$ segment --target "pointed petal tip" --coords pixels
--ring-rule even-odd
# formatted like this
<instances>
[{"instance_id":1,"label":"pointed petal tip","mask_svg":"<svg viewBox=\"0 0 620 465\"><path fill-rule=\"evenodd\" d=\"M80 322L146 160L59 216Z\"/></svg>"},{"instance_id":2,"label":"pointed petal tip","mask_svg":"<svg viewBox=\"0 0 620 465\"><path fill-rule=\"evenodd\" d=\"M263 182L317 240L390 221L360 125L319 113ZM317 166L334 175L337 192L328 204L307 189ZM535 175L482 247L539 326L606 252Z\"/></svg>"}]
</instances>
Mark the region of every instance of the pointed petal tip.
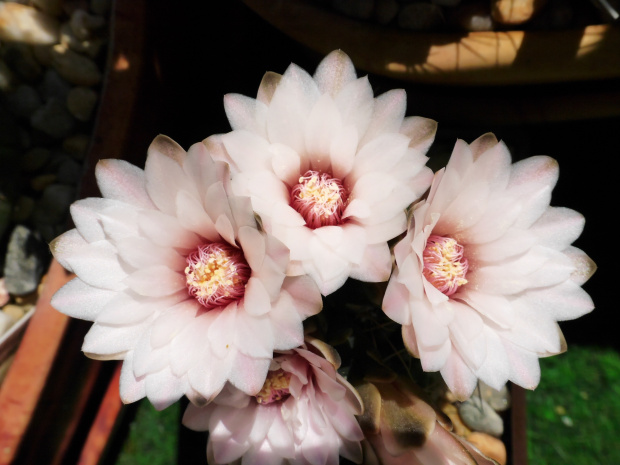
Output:
<instances>
[{"instance_id":1,"label":"pointed petal tip","mask_svg":"<svg viewBox=\"0 0 620 465\"><path fill-rule=\"evenodd\" d=\"M153 150L159 152L176 161L180 164L182 163L185 157L185 150L177 143L169 137L159 133L151 143L148 149L148 154L151 154Z\"/></svg>"},{"instance_id":2,"label":"pointed petal tip","mask_svg":"<svg viewBox=\"0 0 620 465\"><path fill-rule=\"evenodd\" d=\"M282 79L282 75L274 72L268 71L263 77L258 90L257 96L257 100L267 105L270 103L276 89Z\"/></svg>"}]
</instances>

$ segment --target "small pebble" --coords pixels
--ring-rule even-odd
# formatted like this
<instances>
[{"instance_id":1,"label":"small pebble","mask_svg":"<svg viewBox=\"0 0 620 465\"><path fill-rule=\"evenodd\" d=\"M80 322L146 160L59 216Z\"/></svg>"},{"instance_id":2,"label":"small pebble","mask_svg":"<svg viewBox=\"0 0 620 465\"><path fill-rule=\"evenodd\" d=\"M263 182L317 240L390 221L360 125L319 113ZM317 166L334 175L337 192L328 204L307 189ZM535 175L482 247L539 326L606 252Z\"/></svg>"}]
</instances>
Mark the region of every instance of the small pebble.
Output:
<instances>
[{"instance_id":1,"label":"small pebble","mask_svg":"<svg viewBox=\"0 0 620 465\"><path fill-rule=\"evenodd\" d=\"M14 304L6 304L2 309L3 312L12 318L13 322L18 322L33 306L22 306Z\"/></svg>"},{"instance_id":2,"label":"small pebble","mask_svg":"<svg viewBox=\"0 0 620 465\"><path fill-rule=\"evenodd\" d=\"M92 37L93 33L101 29L105 26L106 22L103 17L96 15L92 15L81 9L77 9L71 14L70 26L76 37L81 40L86 40Z\"/></svg>"},{"instance_id":3,"label":"small pebble","mask_svg":"<svg viewBox=\"0 0 620 465\"><path fill-rule=\"evenodd\" d=\"M47 69L44 74L43 80L39 87L41 94L46 102L51 99L54 98L62 102L67 100L71 87L72 86L53 69Z\"/></svg>"},{"instance_id":4,"label":"small pebble","mask_svg":"<svg viewBox=\"0 0 620 465\"><path fill-rule=\"evenodd\" d=\"M30 150L23 155L21 159L21 167L23 171L30 172L35 171L43 167L49 160L51 156L51 151L45 148L37 147Z\"/></svg>"},{"instance_id":5,"label":"small pebble","mask_svg":"<svg viewBox=\"0 0 620 465\"><path fill-rule=\"evenodd\" d=\"M89 121L92 117L98 98L98 94L92 89L85 87L74 87L69 93L67 99L67 106L70 113L77 119L84 122Z\"/></svg>"},{"instance_id":6,"label":"small pebble","mask_svg":"<svg viewBox=\"0 0 620 465\"><path fill-rule=\"evenodd\" d=\"M68 136L73 130L76 123L63 102L55 98L51 98L46 104L33 113L30 119L31 126L56 139L60 139Z\"/></svg>"},{"instance_id":7,"label":"small pebble","mask_svg":"<svg viewBox=\"0 0 620 465\"><path fill-rule=\"evenodd\" d=\"M333 8L342 13L353 18L362 19L368 19L372 16L374 8L374 0L333 0L332 4Z\"/></svg>"},{"instance_id":8,"label":"small pebble","mask_svg":"<svg viewBox=\"0 0 620 465\"><path fill-rule=\"evenodd\" d=\"M57 179L57 175L52 173L44 174L35 177L30 180L30 185L32 189L38 192L43 191L47 187L54 183Z\"/></svg>"},{"instance_id":9,"label":"small pebble","mask_svg":"<svg viewBox=\"0 0 620 465\"><path fill-rule=\"evenodd\" d=\"M90 86L98 84L102 80L102 75L94 61L71 50L66 45L58 44L52 48L52 65L58 72L64 78L71 83L80 86Z\"/></svg>"},{"instance_id":10,"label":"small pebble","mask_svg":"<svg viewBox=\"0 0 620 465\"><path fill-rule=\"evenodd\" d=\"M497 412L502 412L508 409L511 404L510 394L506 385L503 386L501 390L498 391L492 388L482 381L479 381L479 388L477 387L471 397L477 397L480 389L482 398L485 401Z\"/></svg>"},{"instance_id":11,"label":"small pebble","mask_svg":"<svg viewBox=\"0 0 620 465\"><path fill-rule=\"evenodd\" d=\"M443 24L444 21L440 6L428 3L413 3L403 7L398 16L398 23L401 28L417 31L430 31L439 27Z\"/></svg>"},{"instance_id":12,"label":"small pebble","mask_svg":"<svg viewBox=\"0 0 620 465\"><path fill-rule=\"evenodd\" d=\"M37 91L32 87L25 84L21 84L16 88L14 92L9 93L5 96L10 110L16 115L28 119L37 109L41 107L42 103L41 99Z\"/></svg>"},{"instance_id":13,"label":"small pebble","mask_svg":"<svg viewBox=\"0 0 620 465\"><path fill-rule=\"evenodd\" d=\"M63 150L69 155L75 159L79 160L83 160L85 156L89 146L90 142L90 136L83 134L75 134L70 136L63 141Z\"/></svg>"},{"instance_id":14,"label":"small pebble","mask_svg":"<svg viewBox=\"0 0 620 465\"><path fill-rule=\"evenodd\" d=\"M462 420L471 430L487 433L497 437L501 436L504 430L503 421L500 417L487 402L476 397L472 397L459 405L458 410Z\"/></svg>"},{"instance_id":15,"label":"small pebble","mask_svg":"<svg viewBox=\"0 0 620 465\"><path fill-rule=\"evenodd\" d=\"M399 3L395 0L376 0L374 14L374 18L379 24L386 25L395 19L398 13L399 9Z\"/></svg>"},{"instance_id":16,"label":"small pebble","mask_svg":"<svg viewBox=\"0 0 620 465\"><path fill-rule=\"evenodd\" d=\"M27 221L32 213L34 206L34 200L30 197L24 196L20 196L16 202L13 208L13 214L12 218L13 222L18 223L22 223Z\"/></svg>"},{"instance_id":17,"label":"small pebble","mask_svg":"<svg viewBox=\"0 0 620 465\"><path fill-rule=\"evenodd\" d=\"M2 311L0 311L0 336L7 332L14 323L13 319L8 315Z\"/></svg>"},{"instance_id":18,"label":"small pebble","mask_svg":"<svg viewBox=\"0 0 620 465\"><path fill-rule=\"evenodd\" d=\"M496 461L501 465L506 465L507 459L507 454L506 447L502 441L494 437L484 433L478 432L472 432L467 438L467 440L479 449L483 454Z\"/></svg>"}]
</instances>

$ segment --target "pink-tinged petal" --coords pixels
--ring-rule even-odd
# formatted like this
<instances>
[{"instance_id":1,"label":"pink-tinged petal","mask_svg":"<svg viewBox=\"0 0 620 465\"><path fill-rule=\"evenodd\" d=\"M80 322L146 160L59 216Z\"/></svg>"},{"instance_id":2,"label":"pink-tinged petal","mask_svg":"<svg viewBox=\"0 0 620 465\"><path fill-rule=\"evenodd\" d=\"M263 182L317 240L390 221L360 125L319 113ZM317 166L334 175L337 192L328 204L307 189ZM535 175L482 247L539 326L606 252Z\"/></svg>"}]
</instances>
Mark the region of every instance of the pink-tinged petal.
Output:
<instances>
[{"instance_id":1,"label":"pink-tinged petal","mask_svg":"<svg viewBox=\"0 0 620 465\"><path fill-rule=\"evenodd\" d=\"M300 315L299 304L284 293L278 301L274 302L272 310L269 315L273 329L273 339L272 350L288 350L300 346L303 342L303 328L302 319L305 319L305 315ZM296 308L297 312L291 311L292 308Z\"/></svg>"},{"instance_id":2,"label":"pink-tinged petal","mask_svg":"<svg viewBox=\"0 0 620 465\"><path fill-rule=\"evenodd\" d=\"M257 100L238 94L228 94L224 96L224 106L226 114L233 130L246 130L260 135L264 137L266 133L265 129L267 106L263 103Z\"/></svg>"},{"instance_id":3,"label":"pink-tinged petal","mask_svg":"<svg viewBox=\"0 0 620 465\"><path fill-rule=\"evenodd\" d=\"M269 317L261 317L257 318L240 311L236 320L236 339L235 344L239 352L251 358L260 358L271 359L274 347L274 339L273 324Z\"/></svg>"},{"instance_id":4,"label":"pink-tinged petal","mask_svg":"<svg viewBox=\"0 0 620 465\"><path fill-rule=\"evenodd\" d=\"M389 248L387 243L380 243L366 246L361 262L352 266L349 274L352 278L367 282L383 282L389 279L391 271L391 258Z\"/></svg>"},{"instance_id":5,"label":"pink-tinged petal","mask_svg":"<svg viewBox=\"0 0 620 465\"><path fill-rule=\"evenodd\" d=\"M578 284L568 280L554 287L534 289L528 292L519 299L523 299L525 304L535 312L541 312L556 321L562 321L575 319L588 313L594 309L594 304L590 296Z\"/></svg>"},{"instance_id":6,"label":"pink-tinged petal","mask_svg":"<svg viewBox=\"0 0 620 465\"><path fill-rule=\"evenodd\" d=\"M151 305L151 302L145 301L139 297L124 293L117 293L116 296L107 302L96 317L96 322L106 325L133 325L141 322L155 313L157 306Z\"/></svg>"},{"instance_id":7,"label":"pink-tinged petal","mask_svg":"<svg viewBox=\"0 0 620 465\"><path fill-rule=\"evenodd\" d=\"M406 154L409 142L409 138L404 135L396 133L388 133L379 135L360 149L356 156L355 165L350 175L357 179L367 173L379 171L384 172L390 171L402 158Z\"/></svg>"},{"instance_id":8,"label":"pink-tinged petal","mask_svg":"<svg viewBox=\"0 0 620 465\"><path fill-rule=\"evenodd\" d=\"M170 354L170 366L172 373L176 376L181 376L185 374L195 367L198 367L208 361L208 342L204 336L208 331L210 320L206 314L197 317L188 312L184 316L184 327L178 331L178 336L171 339L169 352ZM181 328L180 324L176 327Z\"/></svg>"},{"instance_id":9,"label":"pink-tinged petal","mask_svg":"<svg viewBox=\"0 0 620 465\"><path fill-rule=\"evenodd\" d=\"M269 256L263 261L261 268L253 271L253 276L259 280L265 288L269 296L270 301L276 300L281 293L283 282L286 276L285 271L287 265L281 266Z\"/></svg>"},{"instance_id":10,"label":"pink-tinged petal","mask_svg":"<svg viewBox=\"0 0 620 465\"><path fill-rule=\"evenodd\" d=\"M476 386L477 379L475 375L462 359L458 352L453 350L447 360L445 366L441 369L441 373L448 387L459 400L464 400L470 397Z\"/></svg>"},{"instance_id":11,"label":"pink-tinged petal","mask_svg":"<svg viewBox=\"0 0 620 465\"><path fill-rule=\"evenodd\" d=\"M263 385L271 362L271 358L265 358L261 359L246 355L239 352L234 358L230 376L230 383L237 388L249 395L253 395L259 392Z\"/></svg>"},{"instance_id":12,"label":"pink-tinged petal","mask_svg":"<svg viewBox=\"0 0 620 465\"><path fill-rule=\"evenodd\" d=\"M271 145L269 149L272 155L271 162L271 166L276 176L290 187L296 185L301 174L304 174L301 170L301 161L298 153L286 145L276 143Z\"/></svg>"},{"instance_id":13,"label":"pink-tinged petal","mask_svg":"<svg viewBox=\"0 0 620 465\"><path fill-rule=\"evenodd\" d=\"M264 137L244 130L230 132L221 137L227 152L234 163L239 170L256 171L267 169L271 163L271 156L269 143Z\"/></svg>"},{"instance_id":14,"label":"pink-tinged petal","mask_svg":"<svg viewBox=\"0 0 620 465\"><path fill-rule=\"evenodd\" d=\"M244 251L244 256L250 266L253 270L259 270L262 266L265 259L266 249L265 238L257 229L248 227L239 228L238 235L239 242L241 247Z\"/></svg>"},{"instance_id":15,"label":"pink-tinged petal","mask_svg":"<svg viewBox=\"0 0 620 465\"><path fill-rule=\"evenodd\" d=\"M222 181L219 181L214 183L208 188L204 202L206 212L211 219L215 221L221 216L228 217L229 221L233 221L233 214L228 199L229 195Z\"/></svg>"},{"instance_id":16,"label":"pink-tinged petal","mask_svg":"<svg viewBox=\"0 0 620 465\"><path fill-rule=\"evenodd\" d=\"M527 228L537 220L548 208L551 192L557 181L559 174L558 163L554 159L544 156L535 156L518 162L513 165L507 193L526 202L528 207L524 209L523 214L516 224L516 227Z\"/></svg>"},{"instance_id":17,"label":"pink-tinged petal","mask_svg":"<svg viewBox=\"0 0 620 465\"><path fill-rule=\"evenodd\" d=\"M515 312L512 306L512 302L504 296L500 295L494 295L477 291L469 287L465 287L458 294L458 298L466 303L472 308L491 321L499 327L503 329L508 329L513 326L518 316Z\"/></svg>"},{"instance_id":18,"label":"pink-tinged petal","mask_svg":"<svg viewBox=\"0 0 620 465\"><path fill-rule=\"evenodd\" d=\"M141 269L134 272L125 279L124 283L134 291L143 296L152 297L161 297L173 294L185 288L186 286L186 280L184 275L163 265L156 265L150 267Z\"/></svg>"},{"instance_id":19,"label":"pink-tinged petal","mask_svg":"<svg viewBox=\"0 0 620 465\"><path fill-rule=\"evenodd\" d=\"M105 239L105 234L99 220L99 213L109 204L109 200L98 198L88 198L73 203L70 208L71 216L77 230L84 239L88 242L94 242Z\"/></svg>"},{"instance_id":20,"label":"pink-tinged petal","mask_svg":"<svg viewBox=\"0 0 620 465\"><path fill-rule=\"evenodd\" d=\"M125 353L133 349L141 335L148 327L148 320L137 325L127 326L111 326L94 323L86 335L83 343L82 350L88 357L107 360L112 359L120 359L124 358Z\"/></svg>"},{"instance_id":21,"label":"pink-tinged petal","mask_svg":"<svg viewBox=\"0 0 620 465\"><path fill-rule=\"evenodd\" d=\"M125 357L125 360L122 366L121 370L119 390L121 399L124 404L132 403L146 396L146 384L144 379L138 379L134 376L132 367L133 361L133 356L132 352L128 352Z\"/></svg>"},{"instance_id":22,"label":"pink-tinged petal","mask_svg":"<svg viewBox=\"0 0 620 465\"><path fill-rule=\"evenodd\" d=\"M382 242L386 242L396 237L407 230L407 219L405 211L403 210L390 219L377 224L366 224L366 219L360 219L359 217L355 217L356 220L363 225L366 233L366 240L368 244L377 244ZM368 217L371 221L372 216Z\"/></svg>"},{"instance_id":23,"label":"pink-tinged petal","mask_svg":"<svg viewBox=\"0 0 620 465\"><path fill-rule=\"evenodd\" d=\"M163 247L173 247L187 249L192 249L200 243L200 238L194 233L184 228L176 218L157 211L145 211L140 214L138 218L138 222L141 233L152 241L157 245Z\"/></svg>"},{"instance_id":24,"label":"pink-tinged petal","mask_svg":"<svg viewBox=\"0 0 620 465\"><path fill-rule=\"evenodd\" d=\"M282 77L280 74L269 71L264 74L257 93L257 100L267 105L269 105L277 87Z\"/></svg>"},{"instance_id":25,"label":"pink-tinged petal","mask_svg":"<svg viewBox=\"0 0 620 465\"><path fill-rule=\"evenodd\" d=\"M229 217L223 214L218 216L215 224L215 228L218 233L222 239L226 240L229 244L234 245L236 244L235 232L235 228L232 223Z\"/></svg>"},{"instance_id":26,"label":"pink-tinged petal","mask_svg":"<svg viewBox=\"0 0 620 465\"><path fill-rule=\"evenodd\" d=\"M344 212L343 217L345 219L352 217L355 217L357 220L369 218L371 214L371 210L370 207L366 201L359 198L355 198L348 204Z\"/></svg>"},{"instance_id":27,"label":"pink-tinged petal","mask_svg":"<svg viewBox=\"0 0 620 465\"><path fill-rule=\"evenodd\" d=\"M403 121L406 108L406 94L404 90L400 89L395 89L387 92L376 98L371 121L367 130L360 144L361 147L382 133L394 132L398 132Z\"/></svg>"},{"instance_id":28,"label":"pink-tinged petal","mask_svg":"<svg viewBox=\"0 0 620 465\"><path fill-rule=\"evenodd\" d=\"M187 179L183 170L182 165L185 159L186 155L185 151L175 142L168 138L160 135L154 140L149 148L147 160L145 165L146 183L146 189L150 198L160 211L170 214L174 214L176 207L175 202L178 190L187 189L193 186L187 184Z\"/></svg>"},{"instance_id":29,"label":"pink-tinged petal","mask_svg":"<svg viewBox=\"0 0 620 465\"><path fill-rule=\"evenodd\" d=\"M127 273L119 261L114 247L108 241L98 241L74 250L72 255L65 258L71 270L84 282L95 287L119 291L127 287L121 282L127 277Z\"/></svg>"},{"instance_id":30,"label":"pink-tinged petal","mask_svg":"<svg viewBox=\"0 0 620 465\"><path fill-rule=\"evenodd\" d=\"M50 244L50 250L56 260L66 269L71 272L74 272L68 260L77 253L86 248L87 244L85 240L76 229L71 229L54 239Z\"/></svg>"},{"instance_id":31,"label":"pink-tinged petal","mask_svg":"<svg viewBox=\"0 0 620 465\"><path fill-rule=\"evenodd\" d=\"M220 180L224 180L230 178L229 168L228 164L221 161L215 161L217 157L209 152L205 143L195 143L189 149L183 165L183 170L188 179L194 185L190 192L197 192L198 198L204 199L208 186Z\"/></svg>"},{"instance_id":32,"label":"pink-tinged petal","mask_svg":"<svg viewBox=\"0 0 620 465\"><path fill-rule=\"evenodd\" d=\"M152 374L161 371L170 363L169 347L153 348L150 343L151 332L147 329L139 339L133 352L133 371L136 378L143 377L148 374Z\"/></svg>"},{"instance_id":33,"label":"pink-tinged petal","mask_svg":"<svg viewBox=\"0 0 620 465\"><path fill-rule=\"evenodd\" d=\"M95 171L98 186L102 194L106 198L122 201L140 208L153 209L155 206L146 191L146 183L144 171L137 167L123 160L107 159L98 161Z\"/></svg>"},{"instance_id":34,"label":"pink-tinged petal","mask_svg":"<svg viewBox=\"0 0 620 465\"><path fill-rule=\"evenodd\" d=\"M235 340L236 336L237 304L233 303L221 310L215 309L209 312L213 318L206 336L209 341L211 349L214 355L221 359L226 358L229 353L236 353Z\"/></svg>"},{"instance_id":35,"label":"pink-tinged petal","mask_svg":"<svg viewBox=\"0 0 620 465\"><path fill-rule=\"evenodd\" d=\"M504 342L504 345L509 362L510 370L510 375L509 379L513 382L527 389L535 389L540 380L540 368L537 354L535 354L524 350L512 344Z\"/></svg>"},{"instance_id":36,"label":"pink-tinged petal","mask_svg":"<svg viewBox=\"0 0 620 465\"><path fill-rule=\"evenodd\" d=\"M124 262L137 269L158 265L163 265L174 271L182 272L187 265L185 257L181 255L173 248L157 246L146 239L139 237L128 237L117 242L118 255Z\"/></svg>"},{"instance_id":37,"label":"pink-tinged petal","mask_svg":"<svg viewBox=\"0 0 620 465\"><path fill-rule=\"evenodd\" d=\"M269 294L260 280L252 276L248 281L245 288L244 302L243 305L246 312L253 316L259 316L263 315L271 310L271 299Z\"/></svg>"},{"instance_id":38,"label":"pink-tinged petal","mask_svg":"<svg viewBox=\"0 0 620 465\"><path fill-rule=\"evenodd\" d=\"M409 293L406 287L397 281L395 277L389 281L384 297L382 306L383 310L388 317L394 321L404 326L408 326L411 320L410 316L411 312L409 308Z\"/></svg>"},{"instance_id":39,"label":"pink-tinged petal","mask_svg":"<svg viewBox=\"0 0 620 465\"><path fill-rule=\"evenodd\" d=\"M419 116L405 117L399 131L410 139L409 147L413 148L425 154L433 142L436 134L438 124L436 121Z\"/></svg>"},{"instance_id":40,"label":"pink-tinged petal","mask_svg":"<svg viewBox=\"0 0 620 465\"><path fill-rule=\"evenodd\" d=\"M335 50L326 56L319 65L314 75L314 79L321 93L325 94L329 94L333 96L338 94L344 86L350 82L355 80L357 76L353 64L348 56L340 50Z\"/></svg>"},{"instance_id":41,"label":"pink-tinged petal","mask_svg":"<svg viewBox=\"0 0 620 465\"><path fill-rule=\"evenodd\" d=\"M459 353L466 364L474 371L480 367L487 355L486 350L487 345L485 340L483 331L484 325L482 319L475 310L470 309L468 306L456 301L452 303L455 308L453 320L449 326L450 336L453 346Z\"/></svg>"},{"instance_id":42,"label":"pink-tinged petal","mask_svg":"<svg viewBox=\"0 0 620 465\"><path fill-rule=\"evenodd\" d=\"M78 278L74 278L62 287L52 298L51 303L53 307L65 314L72 317L92 321L94 321L105 306L116 294L116 292L91 286L87 284Z\"/></svg>"},{"instance_id":43,"label":"pink-tinged petal","mask_svg":"<svg viewBox=\"0 0 620 465\"><path fill-rule=\"evenodd\" d=\"M445 365L449 356L455 348L450 340L448 339L438 346L429 348L422 346L418 346L418 355L420 359L423 370L429 372L440 371Z\"/></svg>"},{"instance_id":44,"label":"pink-tinged petal","mask_svg":"<svg viewBox=\"0 0 620 465\"><path fill-rule=\"evenodd\" d=\"M571 280L578 285L582 285L596 272L597 266L589 256L579 249L571 246L563 251L572 263L575 269L571 274Z\"/></svg>"},{"instance_id":45,"label":"pink-tinged petal","mask_svg":"<svg viewBox=\"0 0 620 465\"><path fill-rule=\"evenodd\" d=\"M201 408L191 404L189 404L183 415L182 422L183 425L195 431L207 431L210 417L210 412L214 409L208 406L204 408Z\"/></svg>"},{"instance_id":46,"label":"pink-tinged petal","mask_svg":"<svg viewBox=\"0 0 620 465\"><path fill-rule=\"evenodd\" d=\"M561 251L565 249L579 237L583 230L585 219L581 214L568 208L550 207L532 226L530 229L538 238L540 244Z\"/></svg>"},{"instance_id":47,"label":"pink-tinged petal","mask_svg":"<svg viewBox=\"0 0 620 465\"><path fill-rule=\"evenodd\" d=\"M342 125L342 120L337 108L332 99L329 95L323 94L319 99L312 109L305 125L305 151L306 157L310 162L310 169L321 172L325 172L329 170L331 164L330 149L335 136L339 133Z\"/></svg>"},{"instance_id":48,"label":"pink-tinged petal","mask_svg":"<svg viewBox=\"0 0 620 465\"><path fill-rule=\"evenodd\" d=\"M317 313L322 309L322 299L317 287L309 277L305 276L287 277L283 283L283 289L293 297L295 306L302 317L304 319Z\"/></svg>"},{"instance_id":49,"label":"pink-tinged petal","mask_svg":"<svg viewBox=\"0 0 620 465\"><path fill-rule=\"evenodd\" d=\"M203 206L199 200L185 191L181 191L177 194L176 203L176 215L180 226L184 229L193 232L202 237L210 241L216 241L220 238L212 219L206 212Z\"/></svg>"},{"instance_id":50,"label":"pink-tinged petal","mask_svg":"<svg viewBox=\"0 0 620 465\"><path fill-rule=\"evenodd\" d=\"M282 143L289 146L299 153L304 151L304 126L312 107L320 96L318 88L310 76L302 69L292 64L285 72L274 93L267 114L267 132L269 141Z\"/></svg>"},{"instance_id":51,"label":"pink-tinged petal","mask_svg":"<svg viewBox=\"0 0 620 465\"><path fill-rule=\"evenodd\" d=\"M230 376L233 358L236 354L232 352L224 359L213 357L211 353L207 351L200 357L205 363L193 367L188 374L188 378L191 386L209 401L210 401L221 392Z\"/></svg>"},{"instance_id":52,"label":"pink-tinged petal","mask_svg":"<svg viewBox=\"0 0 620 465\"><path fill-rule=\"evenodd\" d=\"M145 378L146 382L146 395L149 400L157 410L163 410L177 401L182 397L188 386L186 377L176 378L170 371L168 367L159 372L147 375Z\"/></svg>"},{"instance_id":53,"label":"pink-tinged petal","mask_svg":"<svg viewBox=\"0 0 620 465\"><path fill-rule=\"evenodd\" d=\"M467 244L467 258L476 262L481 262L492 263L501 262L509 258L515 257L524 253L531 248L537 243L537 237L529 230L509 229L503 236L494 241L482 244Z\"/></svg>"},{"instance_id":54,"label":"pink-tinged petal","mask_svg":"<svg viewBox=\"0 0 620 465\"><path fill-rule=\"evenodd\" d=\"M433 307L428 302L420 301L412 310L411 318L414 328L425 328L425 331L416 331L416 334L419 347L432 348L441 347L449 337L449 331L447 326L438 319Z\"/></svg>"},{"instance_id":55,"label":"pink-tinged petal","mask_svg":"<svg viewBox=\"0 0 620 465\"><path fill-rule=\"evenodd\" d=\"M510 370L509 361L501 338L496 331L489 326L484 326L484 337L487 345L486 350L486 357L483 364L475 372L476 376L494 389L499 390L505 385L509 378Z\"/></svg>"},{"instance_id":56,"label":"pink-tinged petal","mask_svg":"<svg viewBox=\"0 0 620 465\"><path fill-rule=\"evenodd\" d=\"M341 128L339 132L333 135L329 149L332 173L335 178L344 179L351 171L355 165L355 157L357 152L359 137L357 129L352 125L348 125Z\"/></svg>"},{"instance_id":57,"label":"pink-tinged petal","mask_svg":"<svg viewBox=\"0 0 620 465\"><path fill-rule=\"evenodd\" d=\"M199 313L201 307L194 299L187 299L180 302L172 303L167 310L157 317L152 326L150 343L154 348L158 348L167 344L177 336L187 324L195 318Z\"/></svg>"},{"instance_id":58,"label":"pink-tinged petal","mask_svg":"<svg viewBox=\"0 0 620 465\"><path fill-rule=\"evenodd\" d=\"M267 438L271 447L277 455L285 458L289 458L293 459L295 456L295 441L293 433L289 428L280 415L275 415L274 420L268 431Z\"/></svg>"}]
</instances>

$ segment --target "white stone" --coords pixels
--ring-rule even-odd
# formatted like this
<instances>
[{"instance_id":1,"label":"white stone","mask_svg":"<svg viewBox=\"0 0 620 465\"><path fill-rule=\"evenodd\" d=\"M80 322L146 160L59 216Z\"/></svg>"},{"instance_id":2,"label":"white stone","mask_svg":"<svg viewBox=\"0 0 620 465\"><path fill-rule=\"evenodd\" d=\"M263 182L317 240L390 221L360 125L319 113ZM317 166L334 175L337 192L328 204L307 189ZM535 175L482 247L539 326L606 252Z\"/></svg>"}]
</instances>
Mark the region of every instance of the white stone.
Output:
<instances>
[{"instance_id":1,"label":"white stone","mask_svg":"<svg viewBox=\"0 0 620 465\"><path fill-rule=\"evenodd\" d=\"M52 17L31 7L15 3L6 3L0 2L0 40L20 42L39 45L57 43L59 39L59 23Z\"/></svg>"},{"instance_id":2,"label":"white stone","mask_svg":"<svg viewBox=\"0 0 620 465\"><path fill-rule=\"evenodd\" d=\"M97 84L101 81L102 75L94 61L71 50L64 45L58 44L53 47L52 52L52 65L60 75L72 84L83 86L91 86Z\"/></svg>"}]
</instances>

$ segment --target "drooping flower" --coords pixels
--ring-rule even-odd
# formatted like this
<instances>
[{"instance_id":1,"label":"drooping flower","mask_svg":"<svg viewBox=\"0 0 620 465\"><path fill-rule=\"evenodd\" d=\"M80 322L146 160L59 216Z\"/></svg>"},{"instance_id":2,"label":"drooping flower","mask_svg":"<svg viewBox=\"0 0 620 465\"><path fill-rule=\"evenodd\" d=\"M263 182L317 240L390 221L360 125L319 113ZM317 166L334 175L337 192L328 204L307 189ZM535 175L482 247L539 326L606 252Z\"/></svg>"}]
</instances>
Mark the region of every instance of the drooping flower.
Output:
<instances>
[{"instance_id":1,"label":"drooping flower","mask_svg":"<svg viewBox=\"0 0 620 465\"><path fill-rule=\"evenodd\" d=\"M365 435L364 448L364 465L492 465L497 463L482 454L477 448L462 438L451 432L452 426L448 418L440 415L416 393L415 387L400 378L390 381L366 382L357 387L364 404L364 414L358 418Z\"/></svg>"},{"instance_id":2,"label":"drooping flower","mask_svg":"<svg viewBox=\"0 0 620 465\"><path fill-rule=\"evenodd\" d=\"M404 90L390 90L375 99L367 77L357 78L354 67L347 55L335 50L322 61L313 78L293 63L282 76L268 72L261 83L256 100L232 93L225 97L225 109L233 131L227 134L207 138L205 143L217 157L230 163L235 193L248 195L266 230L282 241L291 251L290 275L308 274L316 281L325 296L340 288L348 277L371 282L386 281L390 276L391 258L387 242L406 230L405 209L426 191L432 179L432 171L424 166L428 158L424 155L435 136L436 122L420 117L405 118L406 96Z\"/></svg>"},{"instance_id":3,"label":"drooping flower","mask_svg":"<svg viewBox=\"0 0 620 465\"><path fill-rule=\"evenodd\" d=\"M411 353L420 358L424 371L440 371L449 388L462 399L472 394L478 378L498 390L508 380L530 389L536 388L540 377L539 358L565 351L565 343L557 322L578 317L594 309L592 300L580 286L592 275L596 267L585 253L570 245L580 235L584 225L584 218L574 210L549 206L552 190L558 178L557 162L549 157L537 156L512 164L507 147L488 133L469 145L458 140L447 167L436 174L427 200L416 204L407 236L395 246L396 268L386 291L383 307L388 316L403 326L403 340Z\"/></svg>"},{"instance_id":4,"label":"drooping flower","mask_svg":"<svg viewBox=\"0 0 620 465\"><path fill-rule=\"evenodd\" d=\"M194 144L187 153L173 141L159 135L150 146L144 171L122 160L102 160L96 167L97 180L104 198L90 198L73 203L71 212L76 228L62 235L51 244L52 253L61 264L78 275L54 296L52 304L65 314L94 322L84 341L83 350L90 357L100 359L124 359L120 388L122 401L131 402L146 396L157 408L164 408L185 394L195 403L213 398L227 381L248 394L254 394L262 388L274 350L288 350L303 343L303 319L321 310L321 295L310 277L285 277L289 252L281 242L259 230L249 199L231 195L228 166L211 158L203 144Z\"/></svg>"},{"instance_id":5,"label":"drooping flower","mask_svg":"<svg viewBox=\"0 0 620 465\"><path fill-rule=\"evenodd\" d=\"M339 355L329 346L317 340L309 340L307 344L293 350L275 354L264 386L256 396L249 396L229 385L206 407L200 408L190 404L184 415L183 424L196 431L209 431L207 457L210 465L236 463L247 465L263 464L338 465L340 455L359 464L362 457L360 441L364 438L355 416L362 413L361 401L356 391L336 370L340 363Z\"/></svg>"}]
</instances>

